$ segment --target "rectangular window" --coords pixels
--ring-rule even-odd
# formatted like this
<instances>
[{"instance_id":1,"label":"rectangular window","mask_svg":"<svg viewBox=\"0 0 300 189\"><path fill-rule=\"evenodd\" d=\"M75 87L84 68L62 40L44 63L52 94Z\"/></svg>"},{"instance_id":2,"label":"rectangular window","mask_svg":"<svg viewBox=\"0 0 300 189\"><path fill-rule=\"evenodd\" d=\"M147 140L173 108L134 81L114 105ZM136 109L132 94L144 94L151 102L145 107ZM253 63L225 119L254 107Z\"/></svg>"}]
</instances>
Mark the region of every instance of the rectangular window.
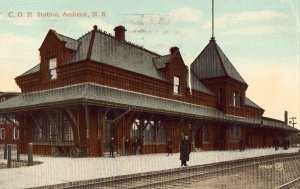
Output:
<instances>
[{"instance_id":1,"label":"rectangular window","mask_svg":"<svg viewBox=\"0 0 300 189\"><path fill-rule=\"evenodd\" d=\"M57 58L53 58L49 60L49 79L52 80L57 79L57 68L56 70L57 66Z\"/></svg>"},{"instance_id":2,"label":"rectangular window","mask_svg":"<svg viewBox=\"0 0 300 189\"><path fill-rule=\"evenodd\" d=\"M235 126L231 126L230 129L230 139L233 140L237 140L241 139L241 127Z\"/></svg>"},{"instance_id":3,"label":"rectangular window","mask_svg":"<svg viewBox=\"0 0 300 189\"><path fill-rule=\"evenodd\" d=\"M5 139L5 128L0 128L0 139Z\"/></svg>"},{"instance_id":4,"label":"rectangular window","mask_svg":"<svg viewBox=\"0 0 300 189\"><path fill-rule=\"evenodd\" d=\"M209 143L209 131L205 126L203 129L203 143Z\"/></svg>"},{"instance_id":5,"label":"rectangular window","mask_svg":"<svg viewBox=\"0 0 300 189\"><path fill-rule=\"evenodd\" d=\"M4 118L0 118L0 124L4 124L5 123L5 119Z\"/></svg>"},{"instance_id":6,"label":"rectangular window","mask_svg":"<svg viewBox=\"0 0 300 189\"><path fill-rule=\"evenodd\" d=\"M180 94L180 78L176 76L174 76L174 91L173 89L174 94Z\"/></svg>"},{"instance_id":7,"label":"rectangular window","mask_svg":"<svg viewBox=\"0 0 300 189\"><path fill-rule=\"evenodd\" d=\"M15 140L18 140L19 138L19 129L15 127L14 126L13 132L13 136L11 137Z\"/></svg>"},{"instance_id":8,"label":"rectangular window","mask_svg":"<svg viewBox=\"0 0 300 189\"><path fill-rule=\"evenodd\" d=\"M234 106L240 106L240 96L237 92L233 92L232 95L232 103L230 103Z\"/></svg>"}]
</instances>

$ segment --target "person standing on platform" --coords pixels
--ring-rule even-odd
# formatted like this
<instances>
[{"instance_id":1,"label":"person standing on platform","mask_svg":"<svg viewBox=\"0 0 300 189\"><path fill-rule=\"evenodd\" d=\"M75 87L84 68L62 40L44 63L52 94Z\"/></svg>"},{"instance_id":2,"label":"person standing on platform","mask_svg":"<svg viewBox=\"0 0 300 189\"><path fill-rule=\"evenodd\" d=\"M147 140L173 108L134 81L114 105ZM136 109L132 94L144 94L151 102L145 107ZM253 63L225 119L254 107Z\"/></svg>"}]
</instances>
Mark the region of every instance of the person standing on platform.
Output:
<instances>
[{"instance_id":1,"label":"person standing on platform","mask_svg":"<svg viewBox=\"0 0 300 189\"><path fill-rule=\"evenodd\" d=\"M138 142L137 138L135 138L132 144L133 149L133 153L136 155L137 155L138 143Z\"/></svg>"},{"instance_id":2,"label":"person standing on platform","mask_svg":"<svg viewBox=\"0 0 300 189\"><path fill-rule=\"evenodd\" d=\"M172 156L172 140L169 138L167 142L167 151L169 157L170 153Z\"/></svg>"},{"instance_id":3,"label":"person standing on platform","mask_svg":"<svg viewBox=\"0 0 300 189\"><path fill-rule=\"evenodd\" d=\"M239 148L240 152L244 151L244 140L242 139L240 139L239 144Z\"/></svg>"},{"instance_id":4,"label":"person standing on platform","mask_svg":"<svg viewBox=\"0 0 300 189\"><path fill-rule=\"evenodd\" d=\"M110 152L110 157L113 157L114 159L114 154L115 142L113 137L112 137L109 144Z\"/></svg>"},{"instance_id":5,"label":"person standing on platform","mask_svg":"<svg viewBox=\"0 0 300 189\"><path fill-rule=\"evenodd\" d=\"M187 134L184 138L184 139L181 140L180 147L180 154L181 166L189 166L185 163L188 161L189 161L189 155L191 151L190 147L190 143L188 139L188 138Z\"/></svg>"},{"instance_id":6,"label":"person standing on platform","mask_svg":"<svg viewBox=\"0 0 300 189\"><path fill-rule=\"evenodd\" d=\"M142 145L141 138L138 138L137 141L137 154L141 154L141 147Z\"/></svg>"},{"instance_id":7,"label":"person standing on platform","mask_svg":"<svg viewBox=\"0 0 300 189\"><path fill-rule=\"evenodd\" d=\"M128 156L129 154L129 147L130 145L129 140L130 139L126 138L124 143L125 149L125 155Z\"/></svg>"}]
</instances>

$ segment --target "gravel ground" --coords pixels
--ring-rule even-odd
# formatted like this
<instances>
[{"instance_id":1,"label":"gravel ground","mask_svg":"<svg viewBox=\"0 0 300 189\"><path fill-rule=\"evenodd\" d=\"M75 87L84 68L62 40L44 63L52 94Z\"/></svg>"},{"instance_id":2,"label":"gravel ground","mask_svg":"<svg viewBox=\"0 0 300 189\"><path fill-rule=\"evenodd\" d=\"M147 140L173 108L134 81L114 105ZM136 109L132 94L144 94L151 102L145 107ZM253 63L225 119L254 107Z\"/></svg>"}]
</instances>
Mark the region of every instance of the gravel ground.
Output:
<instances>
[{"instance_id":1,"label":"gravel ground","mask_svg":"<svg viewBox=\"0 0 300 189\"><path fill-rule=\"evenodd\" d=\"M194 180L185 184L181 185L173 186L169 186L169 188L185 188L190 189L192 188L211 189L265 189L274 188L297 178L300 177L300 159L295 159L283 162L278 161L269 163L259 163L250 167L244 168L240 171L232 173L229 173L225 175L215 176L211 178L203 180Z\"/></svg>"}]
</instances>

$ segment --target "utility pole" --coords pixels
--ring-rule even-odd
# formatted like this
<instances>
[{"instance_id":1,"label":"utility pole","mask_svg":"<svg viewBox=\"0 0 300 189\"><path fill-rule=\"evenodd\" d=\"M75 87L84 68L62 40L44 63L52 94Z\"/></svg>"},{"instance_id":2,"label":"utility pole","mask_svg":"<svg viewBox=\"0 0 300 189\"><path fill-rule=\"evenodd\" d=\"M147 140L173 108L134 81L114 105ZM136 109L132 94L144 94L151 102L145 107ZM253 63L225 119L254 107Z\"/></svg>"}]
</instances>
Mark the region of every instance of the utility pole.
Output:
<instances>
[{"instance_id":1,"label":"utility pole","mask_svg":"<svg viewBox=\"0 0 300 189\"><path fill-rule=\"evenodd\" d=\"M293 117L289 118L290 119L292 120L288 122L290 123L291 125L292 123L293 128L297 123L295 121L296 117L291 116Z\"/></svg>"}]
</instances>

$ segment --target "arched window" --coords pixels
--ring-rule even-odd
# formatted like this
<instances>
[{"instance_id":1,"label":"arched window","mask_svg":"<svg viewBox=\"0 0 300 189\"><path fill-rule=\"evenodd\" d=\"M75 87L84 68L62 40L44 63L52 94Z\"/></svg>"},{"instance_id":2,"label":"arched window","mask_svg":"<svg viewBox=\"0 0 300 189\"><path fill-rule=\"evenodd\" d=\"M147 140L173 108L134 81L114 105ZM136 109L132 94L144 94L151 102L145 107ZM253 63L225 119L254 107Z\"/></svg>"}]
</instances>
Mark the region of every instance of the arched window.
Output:
<instances>
[{"instance_id":1,"label":"arched window","mask_svg":"<svg viewBox=\"0 0 300 189\"><path fill-rule=\"evenodd\" d=\"M52 122L49 120L47 122L47 130L48 128L47 133L47 137L48 141L56 141L57 139L57 132L56 125Z\"/></svg>"},{"instance_id":2,"label":"arched window","mask_svg":"<svg viewBox=\"0 0 300 189\"><path fill-rule=\"evenodd\" d=\"M146 121L146 119L144 124L147 124L144 131L144 140L145 144L150 144L155 142L155 132L154 121Z\"/></svg>"},{"instance_id":3,"label":"arched window","mask_svg":"<svg viewBox=\"0 0 300 189\"><path fill-rule=\"evenodd\" d=\"M205 126L203 129L203 143L209 143L209 131Z\"/></svg>"},{"instance_id":4,"label":"arched window","mask_svg":"<svg viewBox=\"0 0 300 189\"><path fill-rule=\"evenodd\" d=\"M135 119L135 120L132 125L130 129L130 139L138 138L139 136L139 131L138 126L139 128L140 121L139 119Z\"/></svg>"},{"instance_id":5,"label":"arched window","mask_svg":"<svg viewBox=\"0 0 300 189\"><path fill-rule=\"evenodd\" d=\"M159 125L158 136L158 144L166 144L166 136L164 126L161 126L161 122L159 120L158 125Z\"/></svg>"},{"instance_id":6,"label":"arched window","mask_svg":"<svg viewBox=\"0 0 300 189\"><path fill-rule=\"evenodd\" d=\"M33 133L33 141L36 142L42 141L42 129L38 126L36 126Z\"/></svg>"},{"instance_id":7,"label":"arched window","mask_svg":"<svg viewBox=\"0 0 300 189\"><path fill-rule=\"evenodd\" d=\"M74 137L73 139L73 133L72 128L67 118L65 117L64 116L63 123L63 129L64 127L63 133L63 137L64 141L73 141Z\"/></svg>"}]
</instances>

